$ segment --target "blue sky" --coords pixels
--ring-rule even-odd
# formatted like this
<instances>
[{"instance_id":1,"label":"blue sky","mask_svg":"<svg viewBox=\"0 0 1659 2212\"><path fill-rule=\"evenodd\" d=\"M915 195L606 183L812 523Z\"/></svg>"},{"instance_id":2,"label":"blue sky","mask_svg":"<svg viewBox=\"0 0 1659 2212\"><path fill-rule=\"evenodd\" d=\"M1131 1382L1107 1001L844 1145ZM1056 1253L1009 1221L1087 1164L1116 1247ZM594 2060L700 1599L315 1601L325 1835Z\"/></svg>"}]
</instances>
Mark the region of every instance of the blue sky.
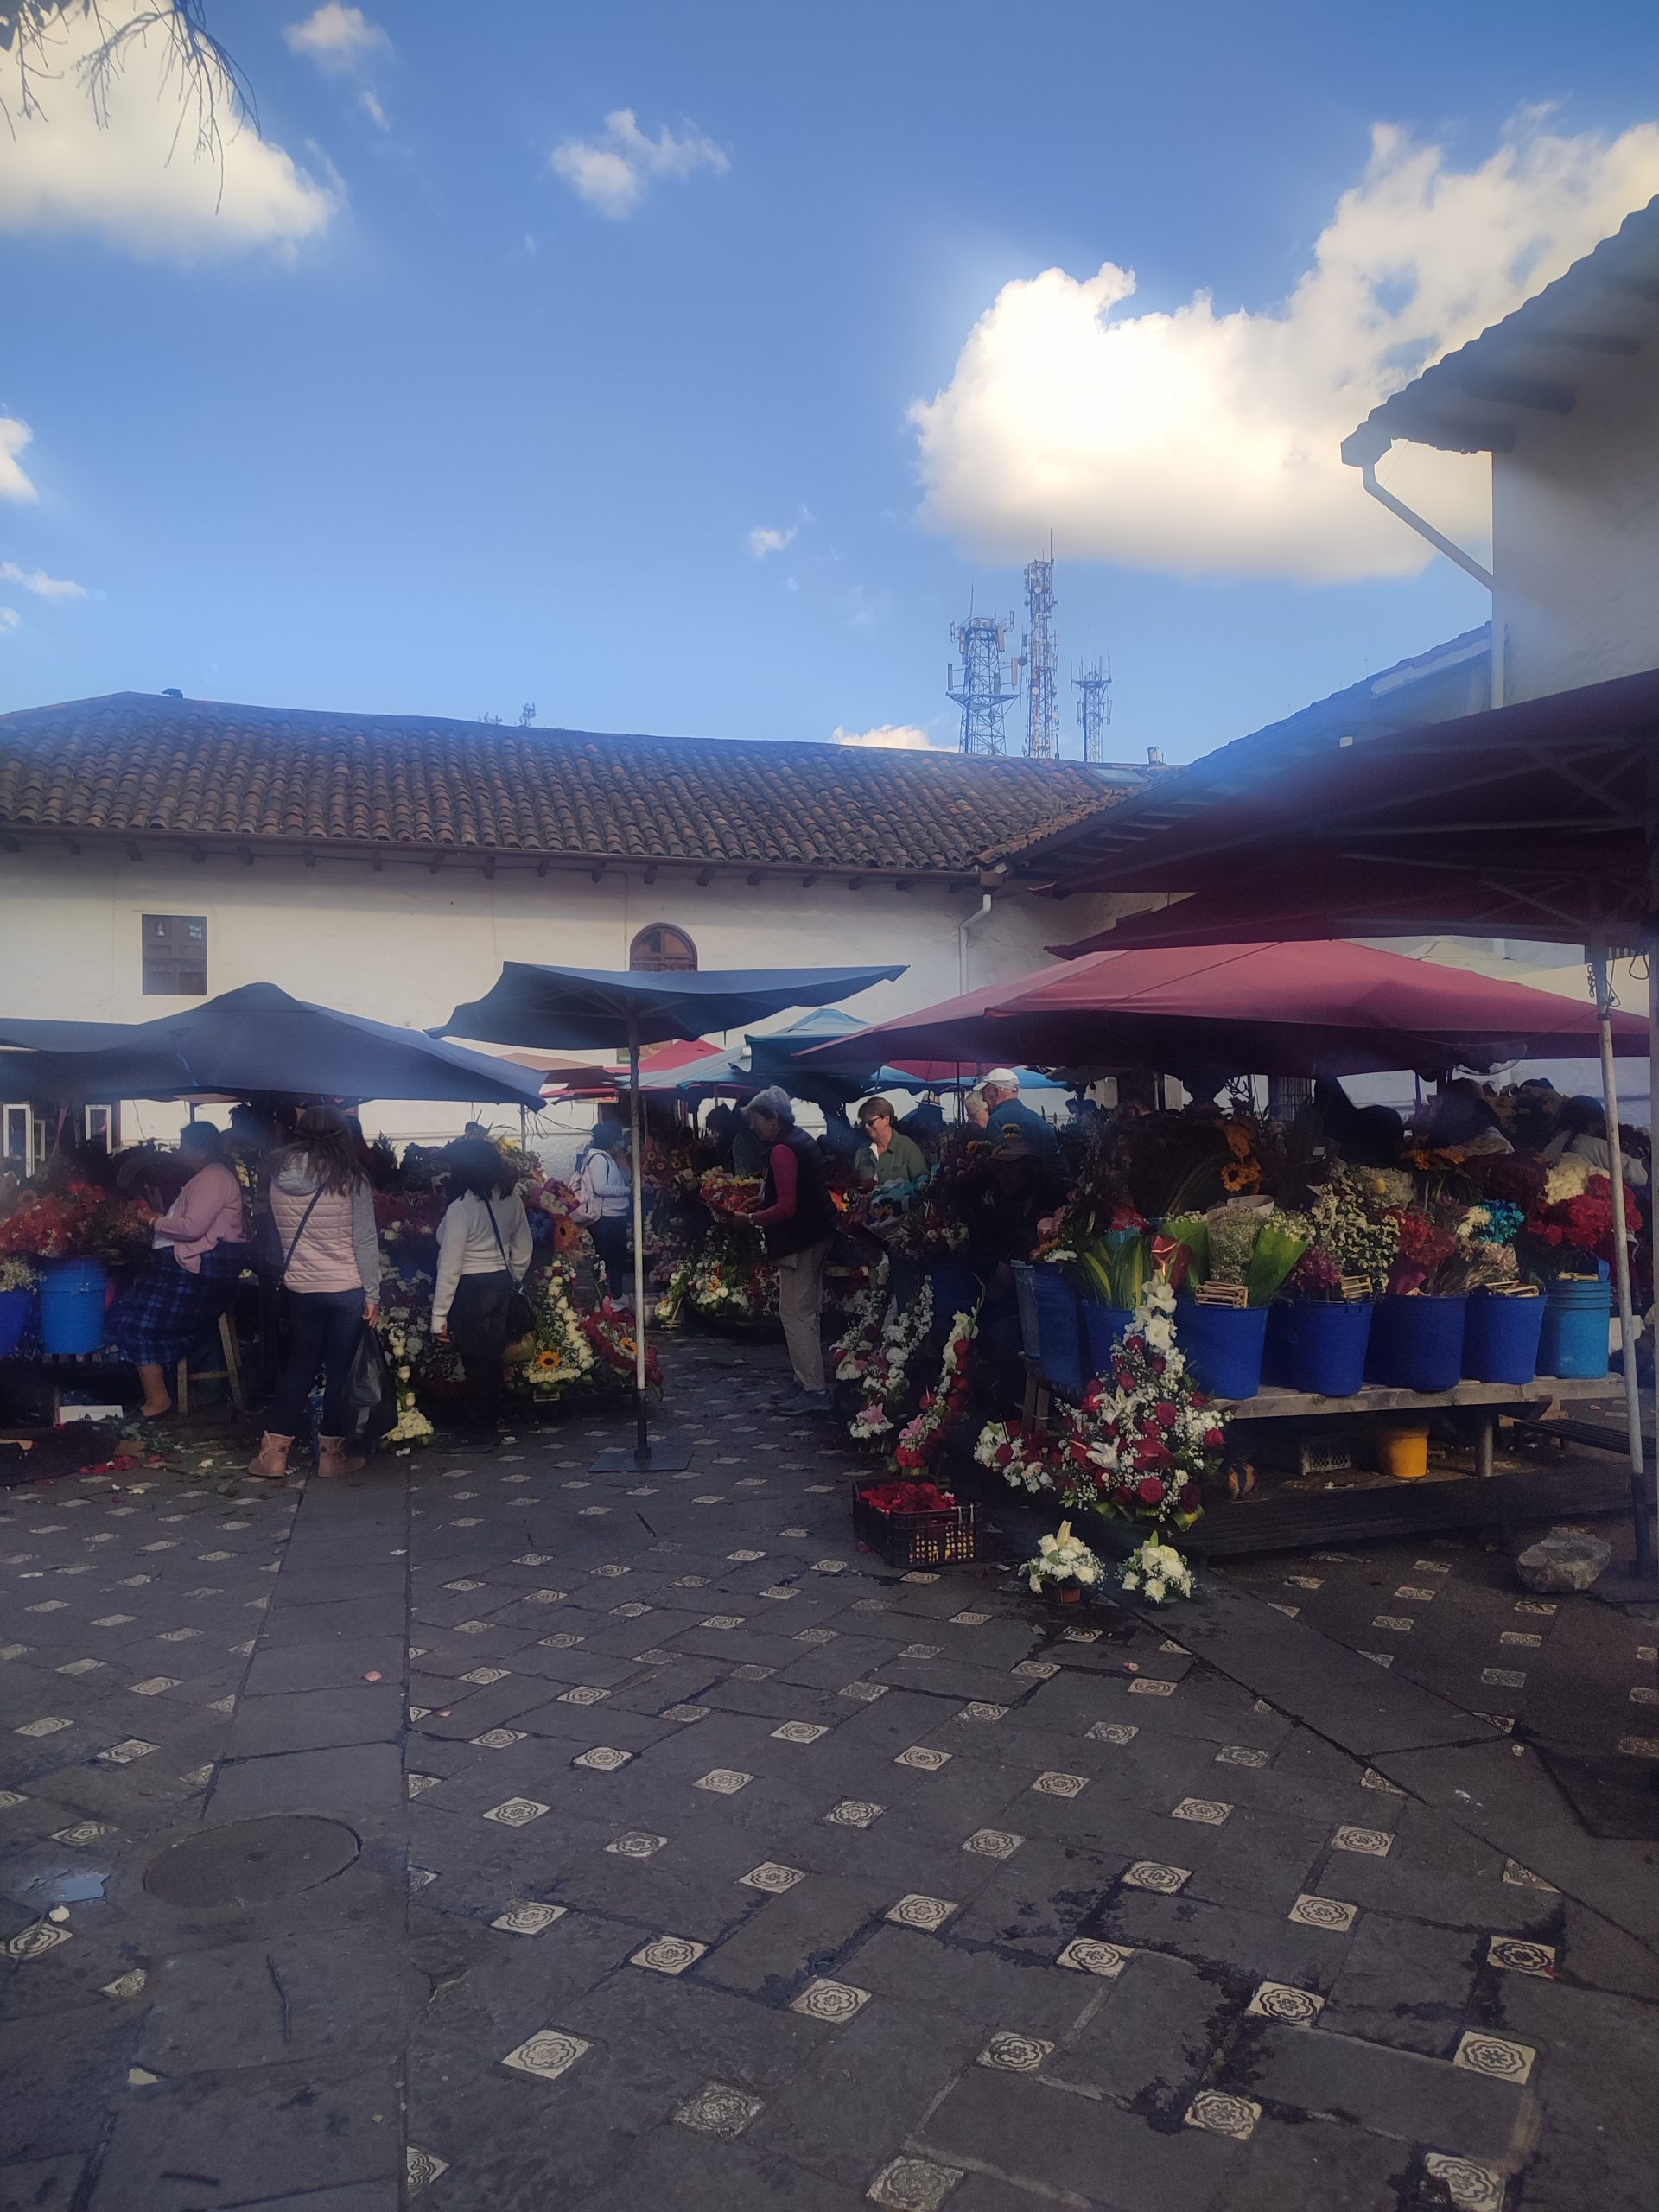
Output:
<instances>
[{"instance_id":1,"label":"blue sky","mask_svg":"<svg viewBox=\"0 0 1659 2212\"><path fill-rule=\"evenodd\" d=\"M1020 555L1056 529L1064 658L1109 650L1117 676L1114 753L1186 758L1484 618L1484 594L1443 562L1415 573L1347 471L1300 491L1287 440L1320 457L1371 403L1363 375L1343 398L1348 257L1391 315L1402 289L1360 237L1367 222L1407 239L1420 312L1400 324L1394 359L1411 362L1521 297L1537 257L1494 270L1522 232L1564 262L1659 186L1647 98L1655 35L1635 7L1398 4L1386 19L1315 6L842 4L371 5L305 38L313 8L209 0L208 16L254 84L263 137L305 173L264 221L233 146L217 213L183 144L156 212L143 206L144 142L77 137L67 83L0 160L0 416L27 426L0 522L0 708L130 688L310 707L518 717L578 727L798 739L903 724L951 743L955 713L941 696L952 617L1014 605ZM1117 318L1185 311L1107 355L1080 289L1107 261L1136 273ZM1327 255L1326 290L1282 320L1344 193L1362 200ZM1474 515L1468 484L1446 486L1446 515ZM114 98L154 105L139 65ZM654 153L604 122L626 108ZM1584 189L1548 202L1564 162ZM931 430L908 411L947 393ZM796 535L757 557L755 531Z\"/></svg>"}]
</instances>

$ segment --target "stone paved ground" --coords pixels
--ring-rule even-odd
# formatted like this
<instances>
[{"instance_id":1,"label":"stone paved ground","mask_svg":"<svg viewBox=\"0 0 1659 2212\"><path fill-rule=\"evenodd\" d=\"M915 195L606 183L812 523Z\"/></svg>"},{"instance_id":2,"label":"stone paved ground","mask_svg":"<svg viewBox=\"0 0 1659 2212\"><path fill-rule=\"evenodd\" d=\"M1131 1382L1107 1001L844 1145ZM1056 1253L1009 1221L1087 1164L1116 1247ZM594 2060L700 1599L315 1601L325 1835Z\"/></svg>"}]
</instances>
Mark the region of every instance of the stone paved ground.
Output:
<instances>
[{"instance_id":1,"label":"stone paved ground","mask_svg":"<svg viewBox=\"0 0 1659 2212\"><path fill-rule=\"evenodd\" d=\"M1604 1745L1629 1732L1653 1668L1641 1625L1579 1598L1523 1616L1492 1562L1451 1545L1218 1572L1200 1599L1150 1624L1103 1606L1072 1628L995 1573L901 1577L850 1541L837 1433L772 1407L768 1359L692 1345L671 1355L670 1412L696 1451L683 1477L590 1474L615 1422L544 1430L485 1460L402 1459L355 1483L226 1497L194 1472L122 1491L97 1477L9 1493L0 1521L3 1586L0 2212L385 2212L414 2196L439 2212L951 2206L953 2212L1273 2212L1454 2204L1521 2212L1638 2212L1656 2201L1648 2096L1659 2055L1656 1847L1605 1820L1592 1835L1527 1733L1541 1717ZM237 1870L152 1871L168 1847L225 1829L257 1844ZM1524 1686L1482 1681L1513 1650ZM272 1814L345 1826L251 1827Z\"/></svg>"}]
</instances>

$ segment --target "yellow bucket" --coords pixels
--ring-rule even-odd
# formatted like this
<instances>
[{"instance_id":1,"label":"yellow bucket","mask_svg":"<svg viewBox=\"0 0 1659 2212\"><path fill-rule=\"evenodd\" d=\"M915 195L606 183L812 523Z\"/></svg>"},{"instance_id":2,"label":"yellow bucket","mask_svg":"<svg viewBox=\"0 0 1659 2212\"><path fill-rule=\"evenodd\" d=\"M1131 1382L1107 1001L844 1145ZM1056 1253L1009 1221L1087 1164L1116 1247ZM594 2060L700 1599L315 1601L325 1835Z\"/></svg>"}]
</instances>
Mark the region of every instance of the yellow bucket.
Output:
<instances>
[{"instance_id":1,"label":"yellow bucket","mask_svg":"<svg viewBox=\"0 0 1659 2212\"><path fill-rule=\"evenodd\" d=\"M1427 1471L1429 1430L1427 1423L1387 1426L1377 1430L1376 1440L1377 1464L1381 1471L1396 1480L1414 1480L1424 1478Z\"/></svg>"}]
</instances>

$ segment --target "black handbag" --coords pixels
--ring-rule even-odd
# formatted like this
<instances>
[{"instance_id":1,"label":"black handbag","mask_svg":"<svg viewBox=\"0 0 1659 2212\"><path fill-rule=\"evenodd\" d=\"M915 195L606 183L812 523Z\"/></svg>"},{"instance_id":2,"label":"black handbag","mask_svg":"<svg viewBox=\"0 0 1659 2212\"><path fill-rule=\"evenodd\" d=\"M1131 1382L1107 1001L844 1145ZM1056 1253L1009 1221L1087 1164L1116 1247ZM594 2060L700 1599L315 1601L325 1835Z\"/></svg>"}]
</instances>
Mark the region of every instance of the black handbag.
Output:
<instances>
[{"instance_id":1,"label":"black handbag","mask_svg":"<svg viewBox=\"0 0 1659 2212\"><path fill-rule=\"evenodd\" d=\"M507 1346L515 1345L533 1333L536 1325L535 1310L518 1278L513 1278L492 1203L486 1198L483 1202L505 1269L512 1283L507 1306L505 1321Z\"/></svg>"},{"instance_id":2,"label":"black handbag","mask_svg":"<svg viewBox=\"0 0 1659 2212\"><path fill-rule=\"evenodd\" d=\"M373 1444L384 1437L398 1423L398 1396L397 1377L378 1332L365 1322L346 1377L345 1396L347 1435L357 1444Z\"/></svg>"}]
</instances>

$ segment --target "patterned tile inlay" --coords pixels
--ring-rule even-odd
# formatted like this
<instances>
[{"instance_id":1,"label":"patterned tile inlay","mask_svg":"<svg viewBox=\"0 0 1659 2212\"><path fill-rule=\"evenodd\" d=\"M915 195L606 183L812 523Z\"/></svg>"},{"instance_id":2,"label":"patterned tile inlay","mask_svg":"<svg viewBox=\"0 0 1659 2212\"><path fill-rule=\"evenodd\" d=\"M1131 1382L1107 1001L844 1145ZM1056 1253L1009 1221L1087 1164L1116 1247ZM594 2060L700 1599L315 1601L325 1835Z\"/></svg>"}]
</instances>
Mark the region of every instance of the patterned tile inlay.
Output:
<instances>
[{"instance_id":1,"label":"patterned tile inlay","mask_svg":"<svg viewBox=\"0 0 1659 2212\"><path fill-rule=\"evenodd\" d=\"M809 1745L820 1739L830 1732L824 1726L796 1720L785 1722L771 1732L773 1738L791 1745Z\"/></svg>"},{"instance_id":2,"label":"patterned tile inlay","mask_svg":"<svg viewBox=\"0 0 1659 2212\"><path fill-rule=\"evenodd\" d=\"M1053 2044L1012 2031L998 2031L978 2056L976 2063L993 2069L1024 2073L1036 2073L1054 2048Z\"/></svg>"},{"instance_id":3,"label":"patterned tile inlay","mask_svg":"<svg viewBox=\"0 0 1659 2212\"><path fill-rule=\"evenodd\" d=\"M1106 1979L1116 1979L1123 1970L1134 1955L1129 1948L1093 1939L1077 1938L1067 1944L1058 1955L1056 1962L1058 1966Z\"/></svg>"},{"instance_id":4,"label":"patterned tile inlay","mask_svg":"<svg viewBox=\"0 0 1659 2212\"><path fill-rule=\"evenodd\" d=\"M855 1701L872 1703L887 1694L888 1685L861 1681L855 1681L846 1686L838 1693L842 1696Z\"/></svg>"},{"instance_id":5,"label":"patterned tile inlay","mask_svg":"<svg viewBox=\"0 0 1659 2212\"><path fill-rule=\"evenodd\" d=\"M969 1836L961 1847L965 1852L997 1859L1005 1859L1013 1856L1026 1840L1014 1833L982 1827Z\"/></svg>"},{"instance_id":6,"label":"patterned tile inlay","mask_svg":"<svg viewBox=\"0 0 1659 2212\"><path fill-rule=\"evenodd\" d=\"M1271 1754L1264 1749L1230 1745L1222 1747L1215 1755L1215 1762L1251 1769L1259 1769L1268 1766Z\"/></svg>"},{"instance_id":7,"label":"patterned tile inlay","mask_svg":"<svg viewBox=\"0 0 1659 2212\"><path fill-rule=\"evenodd\" d=\"M475 1745L493 1749L505 1749L526 1739L524 1732L497 1727L470 1739Z\"/></svg>"},{"instance_id":8,"label":"patterned tile inlay","mask_svg":"<svg viewBox=\"0 0 1659 2212\"><path fill-rule=\"evenodd\" d=\"M615 1771L632 1759L633 1754L613 1747L599 1745L575 1758L571 1764L575 1766L603 1772Z\"/></svg>"},{"instance_id":9,"label":"patterned tile inlay","mask_svg":"<svg viewBox=\"0 0 1659 2212\"><path fill-rule=\"evenodd\" d=\"M608 1853L639 1860L649 1859L666 1845L668 1839L664 1836L646 1832L630 1831L618 1836L604 1847Z\"/></svg>"},{"instance_id":10,"label":"patterned tile inlay","mask_svg":"<svg viewBox=\"0 0 1659 2212\"><path fill-rule=\"evenodd\" d=\"M503 2067L548 2081L556 2080L570 2069L591 2046L585 2039L550 2028L543 2028L505 2056L500 2062Z\"/></svg>"},{"instance_id":11,"label":"patterned tile inlay","mask_svg":"<svg viewBox=\"0 0 1659 2212\"><path fill-rule=\"evenodd\" d=\"M42 1921L25 1928L0 1946L0 1955L22 1961L30 1961L43 1955L73 1940L70 1930Z\"/></svg>"},{"instance_id":12,"label":"patterned tile inlay","mask_svg":"<svg viewBox=\"0 0 1659 2212\"><path fill-rule=\"evenodd\" d=\"M1513 1859L1507 1859L1502 1877L1505 1884L1553 1894L1559 1894L1557 1887Z\"/></svg>"},{"instance_id":13,"label":"patterned tile inlay","mask_svg":"<svg viewBox=\"0 0 1659 2212\"><path fill-rule=\"evenodd\" d=\"M1173 1808L1173 1817L1190 1821L1217 1827L1225 1824L1234 1808L1230 1803L1189 1797L1182 1800Z\"/></svg>"},{"instance_id":14,"label":"patterned tile inlay","mask_svg":"<svg viewBox=\"0 0 1659 2212\"><path fill-rule=\"evenodd\" d=\"M653 1939L632 1955L631 1963L671 1976L677 1976L684 1972L707 1952L708 1946L686 1939L664 1934Z\"/></svg>"},{"instance_id":15,"label":"patterned tile inlay","mask_svg":"<svg viewBox=\"0 0 1659 2212\"><path fill-rule=\"evenodd\" d=\"M1494 2170L1453 2154L1431 2152L1425 2154L1425 2170L1430 2177L1440 2183L1459 2212L1502 2212L1504 2188L1502 2177Z\"/></svg>"},{"instance_id":16,"label":"patterned tile inlay","mask_svg":"<svg viewBox=\"0 0 1659 2212\"><path fill-rule=\"evenodd\" d=\"M1088 1777L1058 1771L1046 1771L1038 1777L1032 1785L1033 1790L1039 1794L1066 1799L1075 1798L1088 1786Z\"/></svg>"},{"instance_id":17,"label":"patterned tile inlay","mask_svg":"<svg viewBox=\"0 0 1659 2212\"><path fill-rule=\"evenodd\" d=\"M1266 1981L1258 1986L1247 2008L1247 2012L1287 2024L1307 2025L1316 2020L1325 2004L1324 1997L1294 1986Z\"/></svg>"},{"instance_id":18,"label":"patterned tile inlay","mask_svg":"<svg viewBox=\"0 0 1659 2212\"><path fill-rule=\"evenodd\" d=\"M448 2163L430 2152L411 2144L405 2149L405 2194L412 2199L448 2170Z\"/></svg>"},{"instance_id":19,"label":"patterned tile inlay","mask_svg":"<svg viewBox=\"0 0 1659 2212\"><path fill-rule=\"evenodd\" d=\"M1489 1939L1487 1955L1489 1964L1502 1969L1545 1978L1554 1978L1559 1957L1554 1947L1522 1939L1495 1936Z\"/></svg>"},{"instance_id":20,"label":"patterned tile inlay","mask_svg":"<svg viewBox=\"0 0 1659 2212\"><path fill-rule=\"evenodd\" d=\"M765 1861L740 1878L740 1884L766 1894L783 1894L806 1878L803 1872L777 1862Z\"/></svg>"},{"instance_id":21,"label":"patterned tile inlay","mask_svg":"<svg viewBox=\"0 0 1659 2212\"><path fill-rule=\"evenodd\" d=\"M911 2157L898 2157L880 2171L867 2191L868 2200L894 2212L938 2212L962 2175L960 2171Z\"/></svg>"},{"instance_id":22,"label":"patterned tile inlay","mask_svg":"<svg viewBox=\"0 0 1659 2212\"><path fill-rule=\"evenodd\" d=\"M823 1817L826 1824L863 1829L871 1826L882 1814L885 1808L881 1805L868 1802L849 1799L838 1802Z\"/></svg>"},{"instance_id":23,"label":"patterned tile inlay","mask_svg":"<svg viewBox=\"0 0 1659 2212\"><path fill-rule=\"evenodd\" d=\"M1332 1838L1332 1848L1340 1851L1376 1857L1387 1857L1391 1850L1393 1837L1388 1832L1356 1826L1342 1826L1336 1830Z\"/></svg>"},{"instance_id":24,"label":"patterned tile inlay","mask_svg":"<svg viewBox=\"0 0 1659 2212\"><path fill-rule=\"evenodd\" d=\"M1139 1733L1138 1728L1132 1725L1102 1721L1093 1724L1085 1732L1086 1740L1101 1741L1120 1745L1128 1743Z\"/></svg>"},{"instance_id":25,"label":"patterned tile inlay","mask_svg":"<svg viewBox=\"0 0 1659 2212\"><path fill-rule=\"evenodd\" d=\"M988 1723L1001 1720L1006 1714L1008 1708L1005 1706L987 1701L975 1700L964 1705L956 1716L957 1719L976 1722Z\"/></svg>"},{"instance_id":26,"label":"patterned tile inlay","mask_svg":"<svg viewBox=\"0 0 1659 2212\"><path fill-rule=\"evenodd\" d=\"M673 2114L677 2123L728 2141L738 2138L761 2110L760 2101L730 2085L710 2082Z\"/></svg>"},{"instance_id":27,"label":"patterned tile inlay","mask_svg":"<svg viewBox=\"0 0 1659 2212\"><path fill-rule=\"evenodd\" d=\"M692 1786L699 1789L722 1796L735 1795L747 1786L754 1778L752 1774L733 1770L715 1769L696 1780Z\"/></svg>"},{"instance_id":28,"label":"patterned tile inlay","mask_svg":"<svg viewBox=\"0 0 1659 2212\"><path fill-rule=\"evenodd\" d=\"M1180 1890L1191 1875L1191 1870L1160 1863L1143 1860L1134 1863L1126 1871L1122 1878L1129 1886L1164 1894L1173 1894Z\"/></svg>"},{"instance_id":29,"label":"patterned tile inlay","mask_svg":"<svg viewBox=\"0 0 1659 2212\"><path fill-rule=\"evenodd\" d=\"M566 1702L582 1707L591 1706L607 1699L610 1694L607 1689L590 1685L576 1685L560 1694L556 1701Z\"/></svg>"},{"instance_id":30,"label":"patterned tile inlay","mask_svg":"<svg viewBox=\"0 0 1659 2212\"><path fill-rule=\"evenodd\" d=\"M1298 1897L1287 1917L1294 1923L1342 1932L1351 1929L1357 1916L1357 1907L1354 1904L1308 1893Z\"/></svg>"},{"instance_id":31,"label":"patterned tile inlay","mask_svg":"<svg viewBox=\"0 0 1659 2212\"><path fill-rule=\"evenodd\" d=\"M510 1907L490 1923L496 1929L524 1936L537 1935L565 1916L567 1908L537 1902L525 1902Z\"/></svg>"},{"instance_id":32,"label":"patterned tile inlay","mask_svg":"<svg viewBox=\"0 0 1659 2212\"><path fill-rule=\"evenodd\" d=\"M1050 1679L1060 1671L1056 1664L1028 1659L1017 1663L1010 1671L1014 1676L1023 1679L1039 1681Z\"/></svg>"},{"instance_id":33,"label":"patterned tile inlay","mask_svg":"<svg viewBox=\"0 0 1659 2212\"><path fill-rule=\"evenodd\" d=\"M1460 2068L1522 2085L1529 2080L1537 2053L1534 2047L1476 2031L1467 2031L1461 2037L1452 2063Z\"/></svg>"},{"instance_id":34,"label":"patterned tile inlay","mask_svg":"<svg viewBox=\"0 0 1659 2212\"><path fill-rule=\"evenodd\" d=\"M792 2000L790 2009L804 2015L838 2024L854 2018L868 2000L869 1992L828 1979L815 1979Z\"/></svg>"},{"instance_id":35,"label":"patterned tile inlay","mask_svg":"<svg viewBox=\"0 0 1659 2212\"><path fill-rule=\"evenodd\" d=\"M911 1746L895 1757L892 1764L914 1770L930 1772L937 1771L950 1761L951 1754L918 1745Z\"/></svg>"},{"instance_id":36,"label":"patterned tile inlay","mask_svg":"<svg viewBox=\"0 0 1659 2212\"><path fill-rule=\"evenodd\" d=\"M1184 2117L1186 2125L1241 2141L1248 2141L1261 2117L1262 2107L1250 2100L1217 2090L1202 2090L1194 2099Z\"/></svg>"},{"instance_id":37,"label":"patterned tile inlay","mask_svg":"<svg viewBox=\"0 0 1659 2212\"><path fill-rule=\"evenodd\" d=\"M938 1930L958 1907L956 1901L944 1900L917 1893L910 1893L899 1898L887 1911L885 1916L891 1923L931 1932Z\"/></svg>"},{"instance_id":38,"label":"patterned tile inlay","mask_svg":"<svg viewBox=\"0 0 1659 2212\"><path fill-rule=\"evenodd\" d=\"M510 1827L522 1827L546 1814L550 1808L546 1804L522 1797L512 1797L481 1815L483 1819Z\"/></svg>"}]
</instances>

